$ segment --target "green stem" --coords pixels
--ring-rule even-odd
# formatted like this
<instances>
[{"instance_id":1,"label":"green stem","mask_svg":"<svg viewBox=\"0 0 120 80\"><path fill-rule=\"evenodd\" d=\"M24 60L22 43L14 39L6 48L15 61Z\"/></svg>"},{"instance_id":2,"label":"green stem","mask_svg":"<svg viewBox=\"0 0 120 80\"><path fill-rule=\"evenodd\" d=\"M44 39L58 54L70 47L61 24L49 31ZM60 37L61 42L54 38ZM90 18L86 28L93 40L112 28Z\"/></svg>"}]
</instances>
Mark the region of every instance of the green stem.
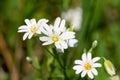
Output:
<instances>
[{"instance_id":1,"label":"green stem","mask_svg":"<svg viewBox=\"0 0 120 80\"><path fill-rule=\"evenodd\" d=\"M80 80L81 79L81 75L79 73L79 76L77 80Z\"/></svg>"},{"instance_id":2,"label":"green stem","mask_svg":"<svg viewBox=\"0 0 120 80\"><path fill-rule=\"evenodd\" d=\"M60 66L63 70L64 76L65 76L65 80L69 80L68 76L67 75L65 66L63 66L61 62L57 52L56 49L53 49L55 55L55 59L56 59Z\"/></svg>"},{"instance_id":3,"label":"green stem","mask_svg":"<svg viewBox=\"0 0 120 80\"><path fill-rule=\"evenodd\" d=\"M54 51L54 57L57 61L62 69L64 69L64 67L61 62L59 58L58 54L56 50L52 50Z\"/></svg>"},{"instance_id":4,"label":"green stem","mask_svg":"<svg viewBox=\"0 0 120 80\"><path fill-rule=\"evenodd\" d=\"M56 56L50 51L46 48L45 48L50 55L54 57Z\"/></svg>"},{"instance_id":5,"label":"green stem","mask_svg":"<svg viewBox=\"0 0 120 80\"><path fill-rule=\"evenodd\" d=\"M41 69L40 69L36 67L32 64L31 64L33 68L37 71L40 71L41 73Z\"/></svg>"}]
</instances>

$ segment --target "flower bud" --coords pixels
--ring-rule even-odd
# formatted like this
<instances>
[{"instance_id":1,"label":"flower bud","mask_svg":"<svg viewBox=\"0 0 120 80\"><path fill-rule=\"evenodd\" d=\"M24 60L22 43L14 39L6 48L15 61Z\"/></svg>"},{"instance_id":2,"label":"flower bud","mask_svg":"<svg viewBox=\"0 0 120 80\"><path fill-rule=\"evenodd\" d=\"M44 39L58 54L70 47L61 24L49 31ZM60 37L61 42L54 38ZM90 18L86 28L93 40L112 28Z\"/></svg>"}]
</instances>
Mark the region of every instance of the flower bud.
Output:
<instances>
[{"instance_id":1,"label":"flower bud","mask_svg":"<svg viewBox=\"0 0 120 80\"><path fill-rule=\"evenodd\" d=\"M74 26L71 26L69 29L69 31L73 32L74 30Z\"/></svg>"},{"instance_id":2,"label":"flower bud","mask_svg":"<svg viewBox=\"0 0 120 80\"><path fill-rule=\"evenodd\" d=\"M32 63L32 58L31 58L27 56L26 59L31 65Z\"/></svg>"},{"instance_id":3,"label":"flower bud","mask_svg":"<svg viewBox=\"0 0 120 80\"><path fill-rule=\"evenodd\" d=\"M120 80L119 76L117 75L110 77L110 80Z\"/></svg>"},{"instance_id":4,"label":"flower bud","mask_svg":"<svg viewBox=\"0 0 120 80\"><path fill-rule=\"evenodd\" d=\"M111 61L108 60L104 58L104 65L107 72L110 76L112 76L116 74L114 66Z\"/></svg>"},{"instance_id":5,"label":"flower bud","mask_svg":"<svg viewBox=\"0 0 120 80\"><path fill-rule=\"evenodd\" d=\"M97 40L94 40L92 44L92 48L95 48L97 45Z\"/></svg>"}]
</instances>

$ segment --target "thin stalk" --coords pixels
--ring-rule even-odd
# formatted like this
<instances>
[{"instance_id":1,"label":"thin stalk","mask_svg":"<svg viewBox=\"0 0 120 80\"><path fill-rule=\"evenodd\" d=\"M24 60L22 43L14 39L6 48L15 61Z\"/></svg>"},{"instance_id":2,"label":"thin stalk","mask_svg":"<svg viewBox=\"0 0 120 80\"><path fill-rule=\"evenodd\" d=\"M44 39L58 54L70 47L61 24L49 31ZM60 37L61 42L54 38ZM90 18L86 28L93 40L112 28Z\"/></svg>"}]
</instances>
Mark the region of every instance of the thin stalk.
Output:
<instances>
[{"instance_id":1,"label":"thin stalk","mask_svg":"<svg viewBox=\"0 0 120 80\"><path fill-rule=\"evenodd\" d=\"M65 76L65 80L69 80L68 76L67 75L65 66L63 66L61 62L57 52L56 49L53 49L55 55L55 59L56 59L60 66L63 70L64 76Z\"/></svg>"},{"instance_id":2,"label":"thin stalk","mask_svg":"<svg viewBox=\"0 0 120 80\"><path fill-rule=\"evenodd\" d=\"M56 56L50 51L46 48L45 48L50 55L54 57Z\"/></svg>"},{"instance_id":3,"label":"thin stalk","mask_svg":"<svg viewBox=\"0 0 120 80\"><path fill-rule=\"evenodd\" d=\"M36 67L32 64L31 64L33 68L37 71L41 71L42 70Z\"/></svg>"}]
</instances>

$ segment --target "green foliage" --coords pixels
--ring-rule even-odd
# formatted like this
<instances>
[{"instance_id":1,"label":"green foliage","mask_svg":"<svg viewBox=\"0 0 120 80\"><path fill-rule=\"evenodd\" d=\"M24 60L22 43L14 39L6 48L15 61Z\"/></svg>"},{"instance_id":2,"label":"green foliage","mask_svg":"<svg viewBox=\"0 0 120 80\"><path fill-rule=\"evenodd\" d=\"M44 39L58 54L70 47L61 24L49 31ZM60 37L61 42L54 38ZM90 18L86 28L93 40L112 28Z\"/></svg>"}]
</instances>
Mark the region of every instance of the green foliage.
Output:
<instances>
[{"instance_id":1,"label":"green foliage","mask_svg":"<svg viewBox=\"0 0 120 80\"><path fill-rule=\"evenodd\" d=\"M50 23L53 23L54 19L59 16L61 16L62 12L67 10L77 4L78 6L82 8L83 12L82 21L82 25L81 29L77 32L76 33L77 39L79 40L78 44L76 48L71 48L67 50L66 50L65 54L59 54L61 59L62 64L66 67L66 71L68 75L71 79L69 80L73 80L72 78L74 78L74 80L78 79L79 75L76 75L72 68L74 65L74 60L76 59L80 59L84 49L85 48L89 49L91 46L92 41L97 40L98 42L98 46L94 49L93 54L93 56L96 56L105 57L111 61L115 66L118 75L120 75L120 50L119 52L120 46L120 16L120 9L119 4L120 6L120 0L1 0L0 3L0 11L1 9L0 16L0 32L4 37L7 44L7 46L13 54L11 54L15 65L18 66L17 68L23 80L60 80L64 78L62 71L59 66L59 65L55 59L47 52L38 40L34 39L23 41L22 40L22 35L24 34L19 34L17 33L18 29L19 26L24 24L24 19L28 19L35 18L38 20L41 18L48 18L50 21ZM25 61L25 57L27 56L36 56L37 58L35 62L35 66L36 65L38 69L40 65L40 72L30 67L30 65L26 62ZM99 73L97 77L95 77L95 80L103 80L107 79L108 76L104 69L104 67L98 69L98 73ZM0 76L0 80L4 78L4 76L8 77L9 76L5 74L10 74L10 72L6 72L6 73L2 72L3 77ZM28 70L23 70L26 68L24 67L29 67ZM1 64L0 71L3 69ZM15 62L19 62L20 65L19 65ZM58 79L51 79L52 77ZM102 59L100 63L103 63ZM20 49L20 54L19 52ZM0 63L2 62L1 60ZM88 79L83 79L86 80Z\"/></svg>"}]
</instances>

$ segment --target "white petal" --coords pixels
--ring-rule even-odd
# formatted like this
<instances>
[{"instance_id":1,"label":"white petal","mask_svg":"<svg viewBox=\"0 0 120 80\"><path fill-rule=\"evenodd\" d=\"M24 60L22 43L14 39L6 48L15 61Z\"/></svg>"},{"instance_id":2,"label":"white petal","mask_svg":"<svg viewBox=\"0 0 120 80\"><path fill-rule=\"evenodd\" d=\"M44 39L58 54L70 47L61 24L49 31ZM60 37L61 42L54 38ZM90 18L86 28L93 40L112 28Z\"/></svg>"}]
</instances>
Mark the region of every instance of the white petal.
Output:
<instances>
[{"instance_id":1,"label":"white petal","mask_svg":"<svg viewBox=\"0 0 120 80\"><path fill-rule=\"evenodd\" d=\"M96 57L92 59L92 61L93 63L101 59L99 58L101 57Z\"/></svg>"},{"instance_id":2,"label":"white petal","mask_svg":"<svg viewBox=\"0 0 120 80\"><path fill-rule=\"evenodd\" d=\"M51 39L48 37L45 36L38 38L42 41L49 41Z\"/></svg>"},{"instance_id":3,"label":"white petal","mask_svg":"<svg viewBox=\"0 0 120 80\"><path fill-rule=\"evenodd\" d=\"M72 68L75 70L81 69L82 66L78 65L77 65Z\"/></svg>"},{"instance_id":4,"label":"white petal","mask_svg":"<svg viewBox=\"0 0 120 80\"><path fill-rule=\"evenodd\" d=\"M83 70L81 66L77 65L72 68L75 70L77 71L74 73L78 74Z\"/></svg>"},{"instance_id":5,"label":"white petal","mask_svg":"<svg viewBox=\"0 0 120 80\"><path fill-rule=\"evenodd\" d=\"M95 63L94 62L93 67L101 67L103 66L99 63Z\"/></svg>"},{"instance_id":6,"label":"white petal","mask_svg":"<svg viewBox=\"0 0 120 80\"><path fill-rule=\"evenodd\" d=\"M20 29L22 30L18 30L18 32L28 32L28 30L26 29Z\"/></svg>"},{"instance_id":7,"label":"white petal","mask_svg":"<svg viewBox=\"0 0 120 80\"><path fill-rule=\"evenodd\" d=\"M28 37L28 39L31 39L33 35L33 33L30 33Z\"/></svg>"},{"instance_id":8,"label":"white petal","mask_svg":"<svg viewBox=\"0 0 120 80\"><path fill-rule=\"evenodd\" d=\"M27 27L31 26L30 20L29 19L25 19L25 23L29 26Z\"/></svg>"},{"instance_id":9,"label":"white petal","mask_svg":"<svg viewBox=\"0 0 120 80\"><path fill-rule=\"evenodd\" d=\"M59 16L58 19L57 17L54 23L54 26L55 32L58 28L61 20Z\"/></svg>"},{"instance_id":10,"label":"white petal","mask_svg":"<svg viewBox=\"0 0 120 80\"><path fill-rule=\"evenodd\" d=\"M85 61L86 61L86 53L83 53L82 56L82 60Z\"/></svg>"},{"instance_id":11,"label":"white petal","mask_svg":"<svg viewBox=\"0 0 120 80\"><path fill-rule=\"evenodd\" d=\"M74 63L77 64L82 64L82 61L80 60L75 60Z\"/></svg>"},{"instance_id":12,"label":"white petal","mask_svg":"<svg viewBox=\"0 0 120 80\"><path fill-rule=\"evenodd\" d=\"M19 29L27 29L28 27L29 26L23 25L18 28Z\"/></svg>"},{"instance_id":13,"label":"white petal","mask_svg":"<svg viewBox=\"0 0 120 80\"><path fill-rule=\"evenodd\" d=\"M71 47L76 47L76 46L78 42L78 40L76 39L71 39L68 41L68 45Z\"/></svg>"},{"instance_id":14,"label":"white petal","mask_svg":"<svg viewBox=\"0 0 120 80\"><path fill-rule=\"evenodd\" d=\"M31 19L31 24L37 25L36 24L36 20L35 19Z\"/></svg>"},{"instance_id":15,"label":"white petal","mask_svg":"<svg viewBox=\"0 0 120 80\"><path fill-rule=\"evenodd\" d=\"M65 24L65 20L63 19L61 22L60 26L60 30L63 31L64 31Z\"/></svg>"},{"instance_id":16,"label":"white petal","mask_svg":"<svg viewBox=\"0 0 120 80\"><path fill-rule=\"evenodd\" d=\"M94 68L93 67L92 72L94 75L98 75L98 73L96 69Z\"/></svg>"},{"instance_id":17,"label":"white petal","mask_svg":"<svg viewBox=\"0 0 120 80\"><path fill-rule=\"evenodd\" d=\"M47 25L42 27L44 28L43 29L48 33L50 34L48 35L52 35L53 30L52 32L52 27Z\"/></svg>"},{"instance_id":18,"label":"white petal","mask_svg":"<svg viewBox=\"0 0 120 80\"><path fill-rule=\"evenodd\" d=\"M23 40L25 40L29 34L30 33L25 33L23 37Z\"/></svg>"},{"instance_id":19,"label":"white petal","mask_svg":"<svg viewBox=\"0 0 120 80\"><path fill-rule=\"evenodd\" d=\"M53 43L53 41L51 40L48 41L43 43L42 45L48 45Z\"/></svg>"},{"instance_id":20,"label":"white petal","mask_svg":"<svg viewBox=\"0 0 120 80\"><path fill-rule=\"evenodd\" d=\"M94 77L91 71L88 71L88 75L92 80Z\"/></svg>"},{"instance_id":21,"label":"white petal","mask_svg":"<svg viewBox=\"0 0 120 80\"><path fill-rule=\"evenodd\" d=\"M68 47L67 43L64 41L60 41L61 48L62 47L65 49L69 48Z\"/></svg>"},{"instance_id":22,"label":"white petal","mask_svg":"<svg viewBox=\"0 0 120 80\"><path fill-rule=\"evenodd\" d=\"M46 35L49 35L49 31L48 33L43 27L40 27L41 32Z\"/></svg>"},{"instance_id":23,"label":"white petal","mask_svg":"<svg viewBox=\"0 0 120 80\"><path fill-rule=\"evenodd\" d=\"M41 30L39 28L36 32L37 34L41 34Z\"/></svg>"},{"instance_id":24,"label":"white petal","mask_svg":"<svg viewBox=\"0 0 120 80\"><path fill-rule=\"evenodd\" d=\"M62 48L57 48L57 51L60 52L64 53L64 49L61 47Z\"/></svg>"},{"instance_id":25,"label":"white petal","mask_svg":"<svg viewBox=\"0 0 120 80\"><path fill-rule=\"evenodd\" d=\"M88 61L91 60L92 56L90 52L89 53L88 51L87 56Z\"/></svg>"},{"instance_id":26,"label":"white petal","mask_svg":"<svg viewBox=\"0 0 120 80\"><path fill-rule=\"evenodd\" d=\"M57 49L61 49L61 46L59 42L55 42L55 45Z\"/></svg>"},{"instance_id":27,"label":"white petal","mask_svg":"<svg viewBox=\"0 0 120 80\"><path fill-rule=\"evenodd\" d=\"M45 24L49 21L46 19L41 19L38 21L38 25L43 26L45 25L43 24Z\"/></svg>"},{"instance_id":28,"label":"white petal","mask_svg":"<svg viewBox=\"0 0 120 80\"><path fill-rule=\"evenodd\" d=\"M55 42L55 46L56 46L58 52L63 52L64 54L64 49L61 45L59 41L57 42Z\"/></svg>"},{"instance_id":29,"label":"white petal","mask_svg":"<svg viewBox=\"0 0 120 80\"><path fill-rule=\"evenodd\" d=\"M61 34L60 37L65 40L71 39L76 37L75 36L74 34L76 33L72 32L65 32Z\"/></svg>"},{"instance_id":30,"label":"white petal","mask_svg":"<svg viewBox=\"0 0 120 80\"><path fill-rule=\"evenodd\" d=\"M81 73L81 77L85 77L85 76L87 72L88 71L84 71Z\"/></svg>"}]
</instances>

